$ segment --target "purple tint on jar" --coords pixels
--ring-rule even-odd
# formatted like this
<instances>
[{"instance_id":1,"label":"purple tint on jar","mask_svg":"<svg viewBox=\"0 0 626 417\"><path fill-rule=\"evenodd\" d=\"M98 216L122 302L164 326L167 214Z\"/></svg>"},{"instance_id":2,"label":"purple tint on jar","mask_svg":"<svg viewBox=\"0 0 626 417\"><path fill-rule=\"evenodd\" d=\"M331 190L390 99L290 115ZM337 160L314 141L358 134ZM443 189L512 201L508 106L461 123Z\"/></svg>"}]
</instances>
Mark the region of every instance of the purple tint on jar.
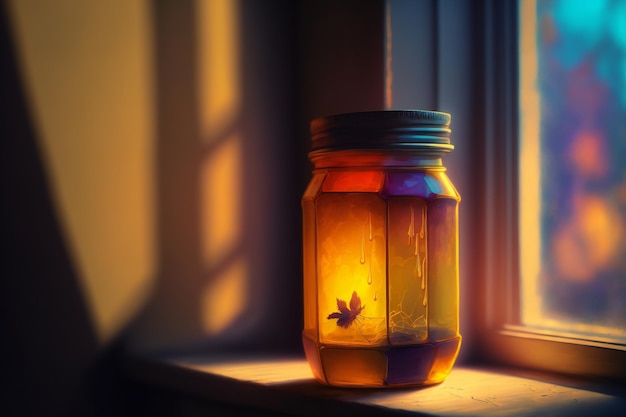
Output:
<instances>
[{"instance_id":1,"label":"purple tint on jar","mask_svg":"<svg viewBox=\"0 0 626 417\"><path fill-rule=\"evenodd\" d=\"M432 367L436 354L436 350L431 344L424 344L401 348L392 349L386 352L388 359L388 370L386 384L396 384L419 383L426 380Z\"/></svg>"},{"instance_id":2,"label":"purple tint on jar","mask_svg":"<svg viewBox=\"0 0 626 417\"><path fill-rule=\"evenodd\" d=\"M428 198L433 198L442 193L442 187L437 179L427 175L423 172L388 172L386 178L385 184L381 194L386 197L399 196L406 196Z\"/></svg>"}]
</instances>

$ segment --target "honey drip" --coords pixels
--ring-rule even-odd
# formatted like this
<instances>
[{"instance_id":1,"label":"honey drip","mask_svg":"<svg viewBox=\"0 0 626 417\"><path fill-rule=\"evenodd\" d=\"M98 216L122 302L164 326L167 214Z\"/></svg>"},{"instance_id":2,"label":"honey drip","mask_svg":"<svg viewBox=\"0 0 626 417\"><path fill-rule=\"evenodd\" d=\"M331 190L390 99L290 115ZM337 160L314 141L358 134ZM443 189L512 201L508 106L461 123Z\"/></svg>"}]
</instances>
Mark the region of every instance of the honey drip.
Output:
<instances>
[{"instance_id":1,"label":"honey drip","mask_svg":"<svg viewBox=\"0 0 626 417\"><path fill-rule=\"evenodd\" d=\"M416 257L416 262L415 269L418 277L422 277L422 271L419 253L419 247L418 243L419 241L417 238L415 241L415 250L414 254Z\"/></svg>"},{"instance_id":2,"label":"honey drip","mask_svg":"<svg viewBox=\"0 0 626 417\"><path fill-rule=\"evenodd\" d=\"M407 233L408 237L408 241L407 243L409 246L412 242L413 237L415 236L414 217L414 211L413 206L411 206L410 211L410 222Z\"/></svg>"},{"instance_id":3,"label":"honey drip","mask_svg":"<svg viewBox=\"0 0 626 417\"><path fill-rule=\"evenodd\" d=\"M364 226L362 229L361 249L361 251L360 263L365 265L364 247L365 243L365 239L364 234L365 234L364 230Z\"/></svg>"},{"instance_id":4,"label":"honey drip","mask_svg":"<svg viewBox=\"0 0 626 417\"><path fill-rule=\"evenodd\" d=\"M426 273L423 271L424 272L422 276L422 284L421 286L424 291L424 295L422 303L423 307L427 306L428 302L428 284L425 278ZM422 268L424 271L425 267L425 264L426 258L424 258L422 262Z\"/></svg>"}]
</instances>

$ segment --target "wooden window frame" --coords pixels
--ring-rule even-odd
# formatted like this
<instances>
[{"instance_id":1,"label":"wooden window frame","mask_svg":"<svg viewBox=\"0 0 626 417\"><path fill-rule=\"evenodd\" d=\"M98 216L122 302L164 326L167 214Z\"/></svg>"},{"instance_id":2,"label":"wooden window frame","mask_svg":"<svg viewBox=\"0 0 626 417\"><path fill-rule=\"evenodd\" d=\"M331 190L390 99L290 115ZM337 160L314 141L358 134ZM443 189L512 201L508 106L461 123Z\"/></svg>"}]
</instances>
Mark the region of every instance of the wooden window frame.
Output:
<instances>
[{"instance_id":1,"label":"wooden window frame","mask_svg":"<svg viewBox=\"0 0 626 417\"><path fill-rule=\"evenodd\" d=\"M626 345L562 332L540 330L523 326L520 318L518 208L518 146L519 141L518 92L518 27L518 1L485 0L479 13L483 20L478 25L478 41L482 46L483 57L478 83L484 94L477 116L480 120L476 138L482 151L477 162L481 167L476 190L481 209L477 211L478 229L482 236L472 253L475 258L472 275L479 277L476 288L471 293L472 298L481 307L477 313L474 347L481 362L504 364L562 374L622 381L626 380Z\"/></svg>"}]
</instances>

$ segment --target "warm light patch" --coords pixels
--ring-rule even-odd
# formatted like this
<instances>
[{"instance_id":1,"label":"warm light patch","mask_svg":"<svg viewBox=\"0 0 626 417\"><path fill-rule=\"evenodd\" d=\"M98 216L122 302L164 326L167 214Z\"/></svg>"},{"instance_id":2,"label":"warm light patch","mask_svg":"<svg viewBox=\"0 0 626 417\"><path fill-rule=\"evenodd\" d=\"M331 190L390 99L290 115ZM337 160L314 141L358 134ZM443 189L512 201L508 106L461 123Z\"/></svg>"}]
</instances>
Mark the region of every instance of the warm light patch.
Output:
<instances>
[{"instance_id":1,"label":"warm light patch","mask_svg":"<svg viewBox=\"0 0 626 417\"><path fill-rule=\"evenodd\" d=\"M552 250L559 275L567 279L575 281L591 281L599 271L609 266L618 252L623 233L623 227L619 213L611 204L599 197L593 196L581 196L575 206L573 216L559 228L552 241Z\"/></svg>"},{"instance_id":2,"label":"warm light patch","mask_svg":"<svg viewBox=\"0 0 626 417\"><path fill-rule=\"evenodd\" d=\"M181 360L177 362L179 365L190 369L208 372L230 378L242 380L252 381L256 383L270 385L276 385L285 384L301 380L311 380L311 372L308 365L305 361L297 359L274 359L260 360L256 360L226 360L222 362L200 363Z\"/></svg>"},{"instance_id":3,"label":"warm light patch","mask_svg":"<svg viewBox=\"0 0 626 417\"><path fill-rule=\"evenodd\" d=\"M238 10L238 2L230 0L196 1L198 13L199 45L200 50L199 59L200 110L202 126L201 130L204 141L210 143L220 139L222 134L235 125L238 121L240 106L240 98L239 33L237 16Z\"/></svg>"},{"instance_id":4,"label":"warm light patch","mask_svg":"<svg viewBox=\"0 0 626 417\"><path fill-rule=\"evenodd\" d=\"M218 263L232 251L237 249L238 242L240 238L242 218L240 189L242 180L240 176L241 169L240 164L242 156L241 142L238 135L232 135L222 145L207 156L202 168L201 178L202 190L202 199L203 251L206 264L210 266Z\"/></svg>"},{"instance_id":5,"label":"warm light patch","mask_svg":"<svg viewBox=\"0 0 626 417\"><path fill-rule=\"evenodd\" d=\"M211 276L204 291L201 301L202 310L201 315L204 328L210 335L214 335L218 334L224 330L236 320L245 307L247 300L247 265L243 259L239 259L223 272Z\"/></svg>"}]
</instances>

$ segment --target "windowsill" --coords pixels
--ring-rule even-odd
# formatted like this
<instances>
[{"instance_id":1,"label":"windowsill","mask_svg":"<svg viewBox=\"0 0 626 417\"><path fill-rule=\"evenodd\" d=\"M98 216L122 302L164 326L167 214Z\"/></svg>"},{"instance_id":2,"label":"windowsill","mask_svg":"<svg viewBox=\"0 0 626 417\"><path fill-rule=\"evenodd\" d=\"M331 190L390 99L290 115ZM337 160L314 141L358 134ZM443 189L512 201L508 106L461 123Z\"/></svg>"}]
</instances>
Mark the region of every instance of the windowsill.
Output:
<instances>
[{"instance_id":1,"label":"windowsill","mask_svg":"<svg viewBox=\"0 0 626 417\"><path fill-rule=\"evenodd\" d=\"M206 400L246 407L266 412L274 412L297 416L344 415L359 413L366 415L404 415L409 414L438 416L493 416L542 415L561 416L584 415L616 415L626 408L626 396L622 393L616 395L609 389L568 381L552 381L536 376L524 376L510 372L474 367L456 366L444 383L424 388L386 389L343 389L324 386L313 380L306 361L300 358L274 359L259 357L205 355L201 356L131 359L128 364L128 370L133 378L179 392L200 396Z\"/></svg>"}]
</instances>

